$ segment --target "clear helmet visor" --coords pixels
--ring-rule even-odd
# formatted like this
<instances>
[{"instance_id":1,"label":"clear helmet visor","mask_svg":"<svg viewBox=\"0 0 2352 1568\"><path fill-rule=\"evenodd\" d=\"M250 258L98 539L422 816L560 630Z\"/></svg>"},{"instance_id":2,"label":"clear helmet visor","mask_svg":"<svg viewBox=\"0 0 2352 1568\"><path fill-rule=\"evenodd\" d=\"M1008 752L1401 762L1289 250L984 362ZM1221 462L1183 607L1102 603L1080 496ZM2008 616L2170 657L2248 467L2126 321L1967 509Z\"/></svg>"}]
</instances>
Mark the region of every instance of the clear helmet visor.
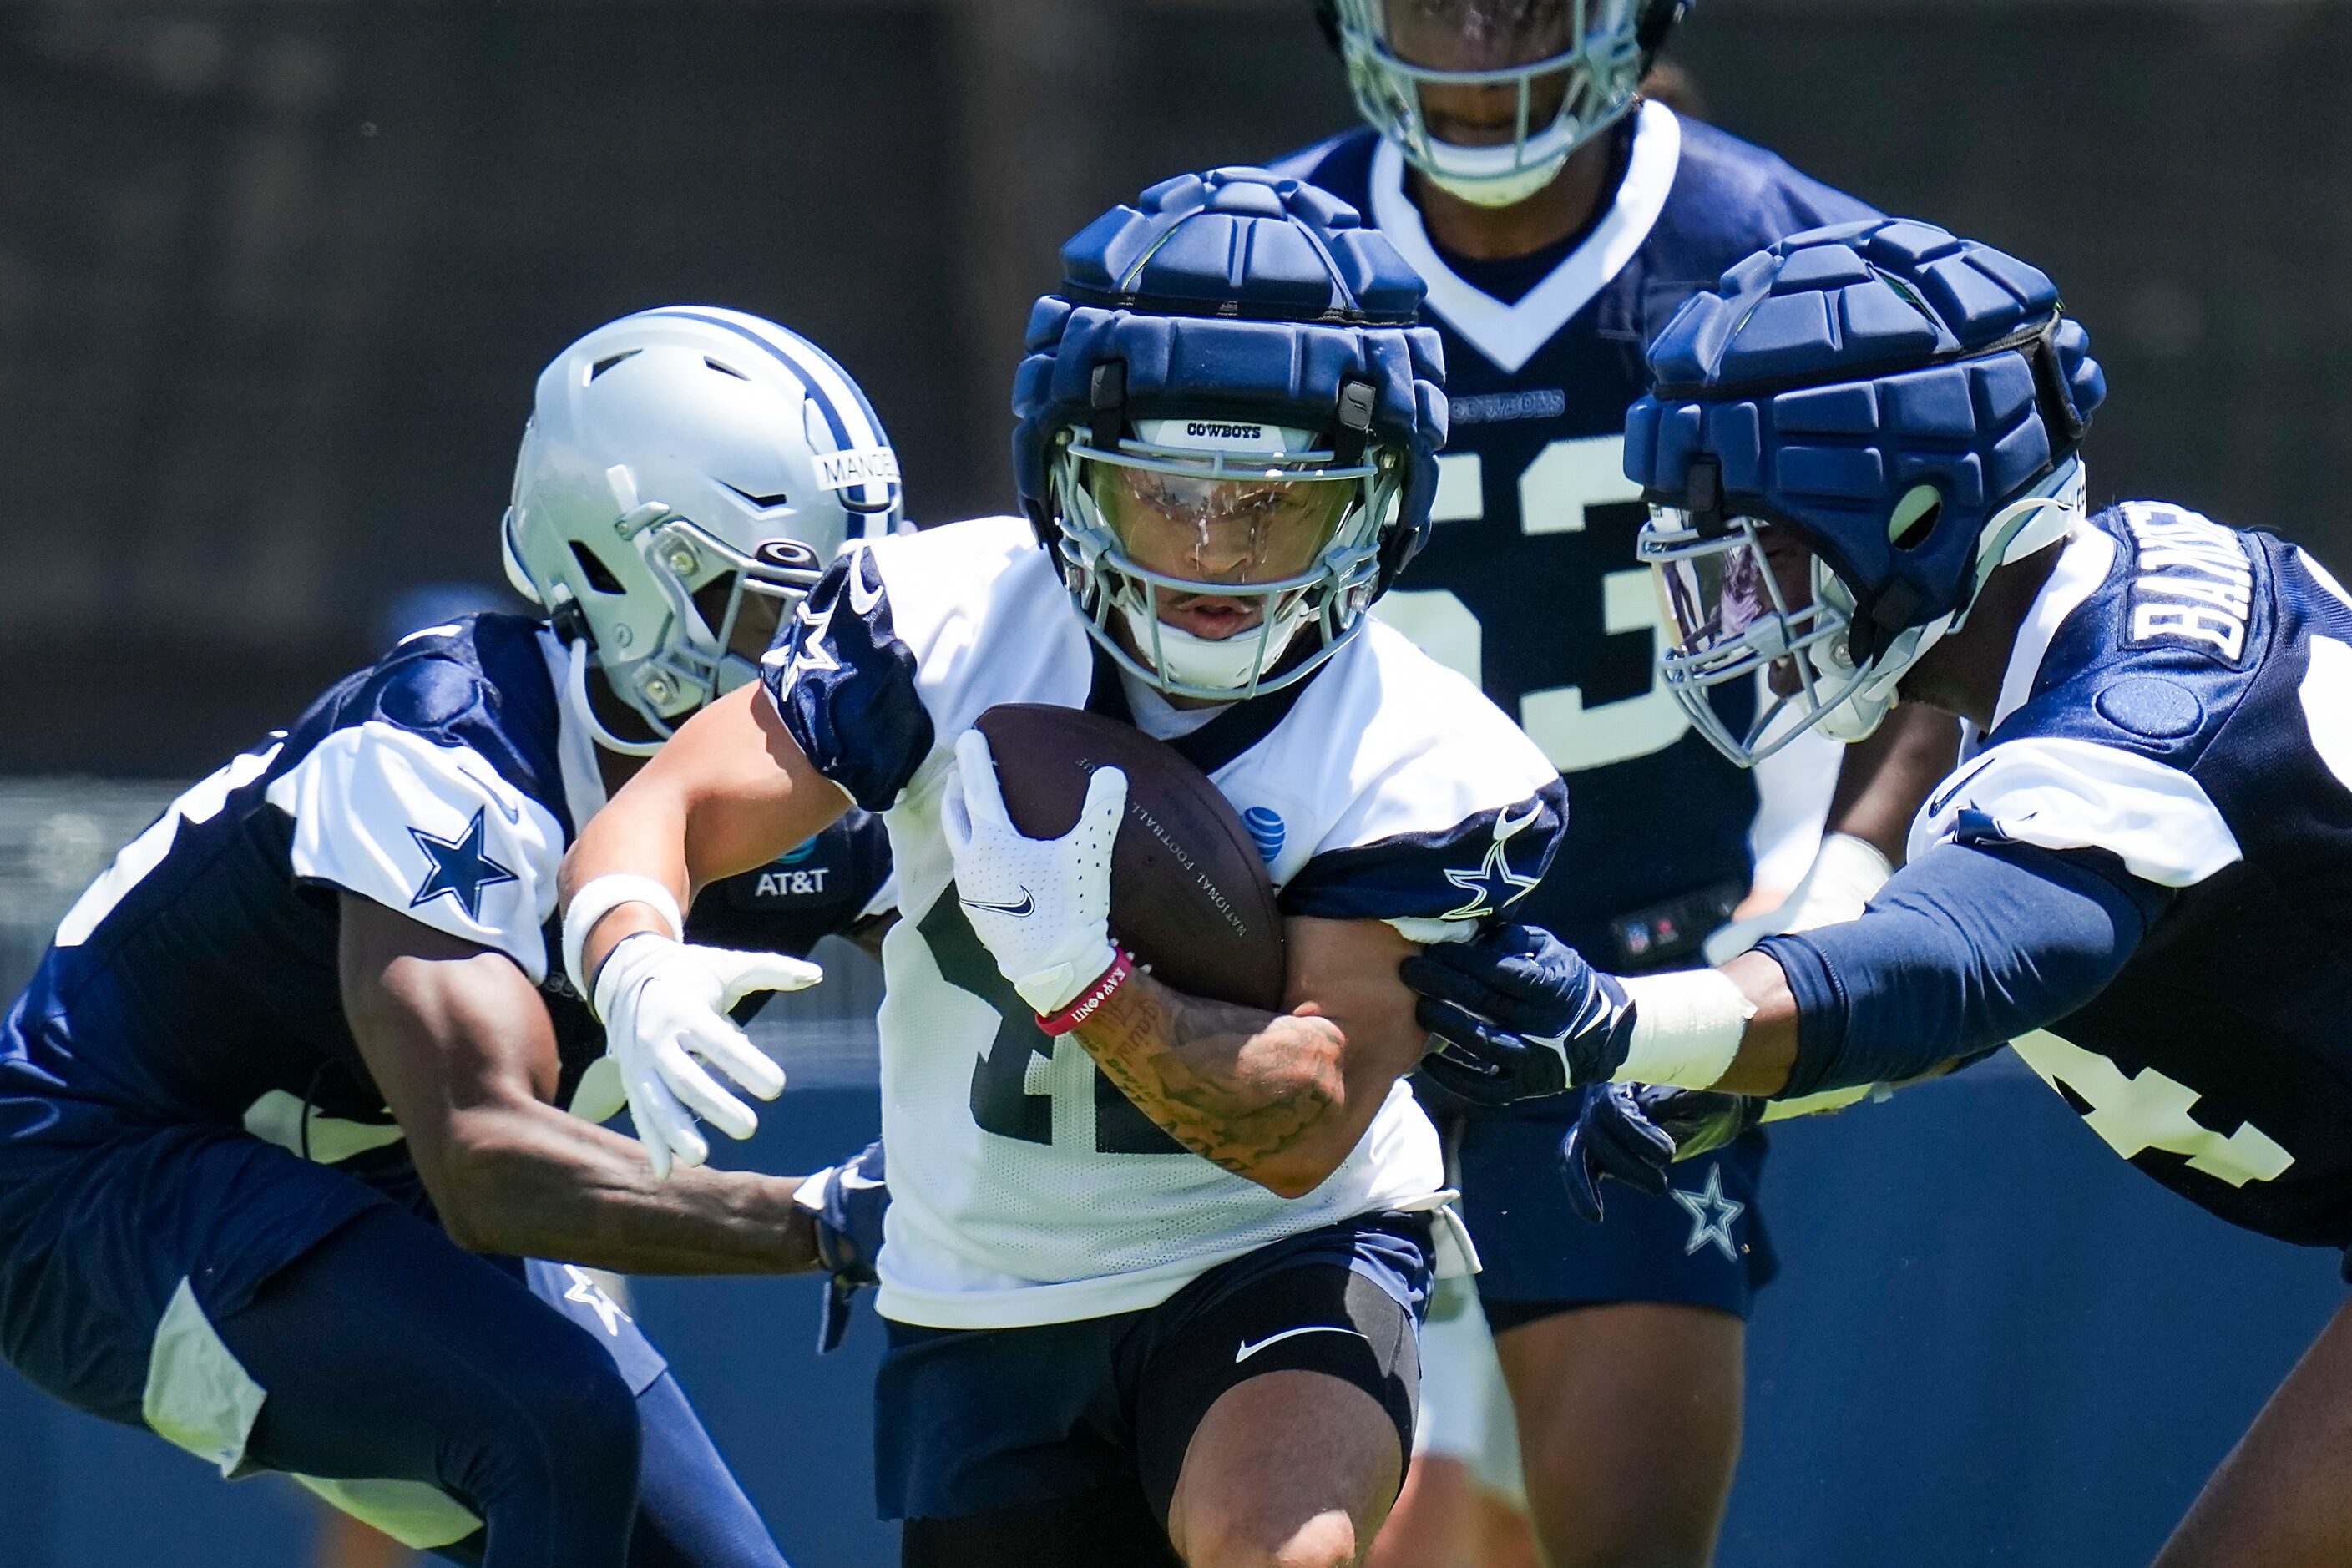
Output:
<instances>
[{"instance_id":1,"label":"clear helmet visor","mask_svg":"<svg viewBox=\"0 0 2352 1568\"><path fill-rule=\"evenodd\" d=\"M1194 584L1206 594L1222 587L1253 587L1285 584L1309 574L1336 536L1360 489L1353 480L1325 479L1221 479L1091 461L1084 465L1087 489L1124 561L1171 584Z\"/></svg>"},{"instance_id":2,"label":"clear helmet visor","mask_svg":"<svg viewBox=\"0 0 2352 1568\"><path fill-rule=\"evenodd\" d=\"M1078 440L1066 445L1057 462L1063 554L1084 615L1113 655L1172 695L1223 699L1277 688L1312 665L1276 668L1311 626L1325 655L1350 634L1368 607L1377 581L1379 529L1397 505L1395 462L1380 453L1344 461L1314 433L1241 420L1145 418L1110 450Z\"/></svg>"},{"instance_id":3,"label":"clear helmet visor","mask_svg":"<svg viewBox=\"0 0 2352 1568\"><path fill-rule=\"evenodd\" d=\"M1704 548L1695 548L1654 564L1653 579L1661 599L1663 622L1670 630L1669 648L1683 658L1700 658L1734 645L1785 606L1765 557L1750 537L1739 533Z\"/></svg>"}]
</instances>

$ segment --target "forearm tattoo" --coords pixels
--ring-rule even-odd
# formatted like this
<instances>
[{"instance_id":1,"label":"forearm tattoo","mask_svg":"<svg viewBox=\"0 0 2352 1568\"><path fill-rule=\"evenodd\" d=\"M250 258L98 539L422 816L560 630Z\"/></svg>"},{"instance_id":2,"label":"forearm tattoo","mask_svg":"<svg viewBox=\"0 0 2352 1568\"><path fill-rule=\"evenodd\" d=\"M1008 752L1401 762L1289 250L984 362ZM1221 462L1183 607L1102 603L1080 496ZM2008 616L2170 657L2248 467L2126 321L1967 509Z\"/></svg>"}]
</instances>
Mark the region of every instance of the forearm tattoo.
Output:
<instances>
[{"instance_id":1,"label":"forearm tattoo","mask_svg":"<svg viewBox=\"0 0 2352 1568\"><path fill-rule=\"evenodd\" d=\"M1183 994L1139 974L1117 1007L1104 1009L1075 1032L1099 1068L1143 1113L1189 1148L1234 1173L1252 1178L1263 1162L1295 1150L1344 1106L1343 1035L1328 1018L1280 1016Z\"/></svg>"}]
</instances>

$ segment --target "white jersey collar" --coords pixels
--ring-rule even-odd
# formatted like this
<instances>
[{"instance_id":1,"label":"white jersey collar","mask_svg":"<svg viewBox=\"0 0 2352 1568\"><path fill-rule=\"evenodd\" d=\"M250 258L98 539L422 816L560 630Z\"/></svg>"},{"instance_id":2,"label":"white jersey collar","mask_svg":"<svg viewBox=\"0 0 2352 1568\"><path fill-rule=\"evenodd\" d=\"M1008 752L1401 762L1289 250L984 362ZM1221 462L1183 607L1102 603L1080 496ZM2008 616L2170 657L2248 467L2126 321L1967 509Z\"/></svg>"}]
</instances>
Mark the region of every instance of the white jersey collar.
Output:
<instances>
[{"instance_id":1,"label":"white jersey collar","mask_svg":"<svg viewBox=\"0 0 2352 1568\"><path fill-rule=\"evenodd\" d=\"M539 646L552 685L558 722L556 749L572 837L576 838L590 818L607 802L595 743L572 713L567 696L569 677L568 649L549 626L541 626L537 633Z\"/></svg>"},{"instance_id":2,"label":"white jersey collar","mask_svg":"<svg viewBox=\"0 0 2352 1568\"><path fill-rule=\"evenodd\" d=\"M1369 177L1373 222L1426 283L1429 308L1507 374L1516 374L1621 272L1644 243L1661 214L1678 171L1682 135L1677 117L1662 103L1644 101L1639 107L1627 168L1610 208L1587 236L1544 280L1516 302L1507 304L1463 279L1445 264L1428 237L1420 215L1405 192L1403 160L1396 145L1383 138L1374 154Z\"/></svg>"},{"instance_id":3,"label":"white jersey collar","mask_svg":"<svg viewBox=\"0 0 2352 1568\"><path fill-rule=\"evenodd\" d=\"M2050 646L2062 624L2104 583L2116 560L2116 542L2105 531L2078 521L2063 544L2059 561L2043 584L2018 632L2005 672L1991 727L1996 729L2029 700Z\"/></svg>"}]
</instances>

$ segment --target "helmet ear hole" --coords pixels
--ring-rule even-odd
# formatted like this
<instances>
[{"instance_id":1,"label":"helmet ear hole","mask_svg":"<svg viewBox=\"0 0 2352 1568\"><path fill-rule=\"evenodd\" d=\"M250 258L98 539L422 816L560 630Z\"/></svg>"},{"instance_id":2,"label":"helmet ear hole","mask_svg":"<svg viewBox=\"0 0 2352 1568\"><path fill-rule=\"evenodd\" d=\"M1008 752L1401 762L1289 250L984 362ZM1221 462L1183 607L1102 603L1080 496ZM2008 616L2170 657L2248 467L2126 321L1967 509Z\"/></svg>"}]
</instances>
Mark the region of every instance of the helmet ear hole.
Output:
<instances>
[{"instance_id":1,"label":"helmet ear hole","mask_svg":"<svg viewBox=\"0 0 2352 1568\"><path fill-rule=\"evenodd\" d=\"M1923 484L1915 487L1898 501L1890 518L1889 540L1896 550L1906 552L1916 550L1931 536L1940 518L1942 500L1940 494L1934 487Z\"/></svg>"},{"instance_id":2,"label":"helmet ear hole","mask_svg":"<svg viewBox=\"0 0 2352 1568\"><path fill-rule=\"evenodd\" d=\"M607 565L583 541L569 541L570 551L579 565L589 586L597 593L619 596L625 592L622 584Z\"/></svg>"}]
</instances>

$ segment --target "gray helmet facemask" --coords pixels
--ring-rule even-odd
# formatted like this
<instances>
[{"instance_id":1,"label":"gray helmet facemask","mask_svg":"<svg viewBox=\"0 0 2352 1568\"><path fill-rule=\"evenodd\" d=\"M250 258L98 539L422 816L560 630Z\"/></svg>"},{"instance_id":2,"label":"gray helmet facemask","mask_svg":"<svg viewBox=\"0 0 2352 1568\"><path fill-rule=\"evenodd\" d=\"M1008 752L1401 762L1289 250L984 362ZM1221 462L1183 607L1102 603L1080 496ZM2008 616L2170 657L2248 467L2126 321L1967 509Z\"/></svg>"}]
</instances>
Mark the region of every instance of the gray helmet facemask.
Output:
<instances>
[{"instance_id":1,"label":"gray helmet facemask","mask_svg":"<svg viewBox=\"0 0 2352 1568\"><path fill-rule=\"evenodd\" d=\"M1388 13L1392 0L1335 0L1339 43L1359 110L1422 174L1450 194L1481 205L1507 207L1549 184L1576 149L1621 118L1635 104L1649 55L1639 37L1641 0L1461 0L1466 28L1532 31L1556 12L1551 27L1564 41L1558 52L1524 63L1479 70L1444 70L1402 59L1391 44ZM1430 88L1504 88L1516 93L1517 114L1512 139L1488 146L1445 142L1431 130L1422 93Z\"/></svg>"}]
</instances>

